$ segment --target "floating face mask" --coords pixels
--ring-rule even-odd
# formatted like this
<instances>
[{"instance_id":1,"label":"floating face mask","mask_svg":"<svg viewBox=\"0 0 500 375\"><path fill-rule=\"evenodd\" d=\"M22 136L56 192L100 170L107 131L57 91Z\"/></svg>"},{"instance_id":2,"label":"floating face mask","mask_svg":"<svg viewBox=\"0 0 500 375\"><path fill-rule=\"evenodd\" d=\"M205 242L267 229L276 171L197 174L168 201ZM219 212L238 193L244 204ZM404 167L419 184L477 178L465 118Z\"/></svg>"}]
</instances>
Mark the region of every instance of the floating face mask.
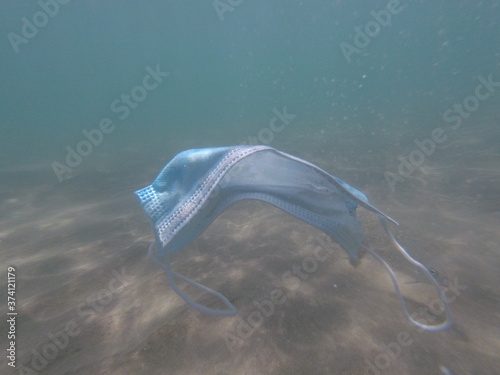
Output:
<instances>
[{"instance_id":1,"label":"floating face mask","mask_svg":"<svg viewBox=\"0 0 500 375\"><path fill-rule=\"evenodd\" d=\"M433 276L425 266L413 259L396 240L388 227L388 222L396 222L370 204L366 196L343 181L308 162L266 146L237 146L188 150L180 153L169 162L151 185L135 192L146 214L152 222L156 239L149 249L149 256L166 272L170 285L189 305L207 313L219 315L235 315L237 311L234 305L223 295L172 270L169 261L169 255L180 250L205 230L213 220L234 202L244 199L256 199L269 203L325 232L345 250L352 261L358 261L361 249L368 252L386 268L392 281L404 313L411 322L422 329L438 331L449 327L451 314L443 292ZM396 247L410 262L423 271L434 285L444 306L447 319L443 324L429 325L417 321L408 313L394 273L386 262L375 252L362 244L362 227L356 216L356 209L359 205L379 216L382 225ZM176 278L207 292L221 301L228 308L224 310L211 309L194 301L176 285Z\"/></svg>"}]
</instances>

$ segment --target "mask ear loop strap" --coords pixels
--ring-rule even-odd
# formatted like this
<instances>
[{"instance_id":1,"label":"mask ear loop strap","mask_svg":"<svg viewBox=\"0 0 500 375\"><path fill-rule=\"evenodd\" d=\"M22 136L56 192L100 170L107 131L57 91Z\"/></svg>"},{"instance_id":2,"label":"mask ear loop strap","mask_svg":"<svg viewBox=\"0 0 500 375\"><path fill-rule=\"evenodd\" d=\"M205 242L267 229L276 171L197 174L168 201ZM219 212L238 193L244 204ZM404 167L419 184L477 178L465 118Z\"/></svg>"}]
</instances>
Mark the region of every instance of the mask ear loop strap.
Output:
<instances>
[{"instance_id":1,"label":"mask ear loop strap","mask_svg":"<svg viewBox=\"0 0 500 375\"><path fill-rule=\"evenodd\" d=\"M435 325L429 325L419 322L410 316L398 284L396 276L390 267L384 259L374 251L363 245L364 249L369 253L385 267L391 279L404 314L411 323L420 328L427 331L441 331L450 328L452 325L452 314L443 291L435 278L425 266L410 256L408 252L400 245L388 227L387 221L384 217L380 217L381 223L384 229L391 239L391 240L398 250L402 253L404 257L414 265L419 268L428 276L438 293L440 299L444 306L444 310L446 314L446 320L442 323Z\"/></svg>"},{"instance_id":2,"label":"mask ear loop strap","mask_svg":"<svg viewBox=\"0 0 500 375\"><path fill-rule=\"evenodd\" d=\"M232 316L237 314L237 309L224 295L205 286L174 271L170 268L170 264L167 251L165 254L165 259L163 263L159 261L153 248L156 246L154 241L149 247L148 252L148 256L159 266L166 272L170 284L173 290L189 305L205 313L221 316ZM183 292L177 285L173 277L177 277L185 282L190 284L219 299L229 309L223 310L212 309L202 305L194 301Z\"/></svg>"}]
</instances>

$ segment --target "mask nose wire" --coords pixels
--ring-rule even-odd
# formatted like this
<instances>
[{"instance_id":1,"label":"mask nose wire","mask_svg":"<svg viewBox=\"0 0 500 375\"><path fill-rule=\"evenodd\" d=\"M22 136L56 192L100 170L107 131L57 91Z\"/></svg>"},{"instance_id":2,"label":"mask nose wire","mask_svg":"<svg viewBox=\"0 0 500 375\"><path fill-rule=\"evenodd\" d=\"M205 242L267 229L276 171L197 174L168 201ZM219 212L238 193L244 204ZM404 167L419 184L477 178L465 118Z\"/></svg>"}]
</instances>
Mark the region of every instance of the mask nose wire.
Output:
<instances>
[{"instance_id":1,"label":"mask nose wire","mask_svg":"<svg viewBox=\"0 0 500 375\"><path fill-rule=\"evenodd\" d=\"M425 266L410 256L406 250L400 245L388 227L386 217L379 216L382 226L399 252L411 263L422 270L431 281L435 288L444 307L444 311L446 314L446 318L444 322L436 325L430 325L419 322L410 316L403 297L395 274L386 261L378 254L374 251L363 245L362 245L365 250L385 267L391 279L399 301L404 314L411 323L420 328L427 331L441 331L450 328L452 325L452 314L443 291L437 280Z\"/></svg>"},{"instance_id":2,"label":"mask nose wire","mask_svg":"<svg viewBox=\"0 0 500 375\"><path fill-rule=\"evenodd\" d=\"M165 251L164 261L162 262L158 259L154 250L157 245L154 241L148 248L148 254L149 258L165 271L170 285L175 292L184 299L185 302L191 306L205 313L221 316L234 316L238 312L236 308L224 295L205 286L176 272L171 269L167 251ZM176 277L198 288L220 300L229 309L225 310L211 309L194 301L183 292L176 284L174 277Z\"/></svg>"}]
</instances>

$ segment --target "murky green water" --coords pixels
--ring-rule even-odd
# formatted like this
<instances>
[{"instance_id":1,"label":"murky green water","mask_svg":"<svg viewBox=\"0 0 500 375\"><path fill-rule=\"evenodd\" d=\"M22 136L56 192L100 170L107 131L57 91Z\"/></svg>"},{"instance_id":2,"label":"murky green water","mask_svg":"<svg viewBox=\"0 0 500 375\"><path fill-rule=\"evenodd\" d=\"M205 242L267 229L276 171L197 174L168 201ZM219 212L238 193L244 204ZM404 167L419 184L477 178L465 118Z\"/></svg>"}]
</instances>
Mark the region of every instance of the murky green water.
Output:
<instances>
[{"instance_id":1,"label":"murky green water","mask_svg":"<svg viewBox=\"0 0 500 375\"><path fill-rule=\"evenodd\" d=\"M0 156L0 302L3 323L0 328L2 374L325 374L457 374L492 375L500 373L500 251L500 50L500 1L279 1L221 0L198 2L176 1L124 1L42 0L38 2L8 1L1 6ZM266 144L316 164L364 192L377 207L401 223L395 230L399 241L419 260L431 268L448 293L455 324L448 332L420 332L405 320L385 270L367 255L354 268L341 249L319 231L264 203L248 201L235 204L173 260L174 269L227 295L240 311L236 317L210 317L187 306L170 288L165 275L145 254L154 234L133 192L151 183L163 166L181 150L244 143ZM394 251L372 214L361 212L367 245L377 249L396 269L408 301L433 315L435 296L430 285ZM283 276L317 251L319 245L329 256L294 287L283 285ZM261 308L273 300L273 311ZM278 288L284 292L279 298L271 293Z\"/></svg>"}]
</instances>

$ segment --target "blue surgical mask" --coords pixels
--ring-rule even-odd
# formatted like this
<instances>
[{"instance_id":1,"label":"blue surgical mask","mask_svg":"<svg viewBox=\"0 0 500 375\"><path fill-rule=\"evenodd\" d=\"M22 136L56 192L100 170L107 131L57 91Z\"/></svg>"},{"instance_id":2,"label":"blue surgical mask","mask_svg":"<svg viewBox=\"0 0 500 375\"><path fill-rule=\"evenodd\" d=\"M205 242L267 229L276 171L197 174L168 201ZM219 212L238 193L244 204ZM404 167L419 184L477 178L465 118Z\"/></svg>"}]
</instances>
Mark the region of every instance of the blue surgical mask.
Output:
<instances>
[{"instance_id":1,"label":"blue surgical mask","mask_svg":"<svg viewBox=\"0 0 500 375\"><path fill-rule=\"evenodd\" d=\"M237 309L225 296L172 270L168 256L183 248L200 234L227 208L234 202L245 199L255 199L269 203L325 232L343 248L353 262L358 261L362 248L373 256L388 270L404 313L411 322L422 329L438 331L451 326L451 313L439 285L427 268L411 257L403 247L398 243L389 229L388 222L397 223L372 205L364 194L343 181L306 161L266 146L236 146L188 150L177 154L164 168L151 185L135 192L146 214L152 222L156 239L149 249L149 256L166 272L170 285L189 305L207 313L219 315L236 315ZM383 227L398 250L412 263L426 274L434 285L445 307L447 319L444 323L432 326L421 323L412 318L407 310L394 273L386 262L374 251L363 245L362 226L356 216L356 210L359 205L379 216ZM211 309L193 300L176 285L176 277L212 295L221 301L228 308L223 310Z\"/></svg>"}]
</instances>

